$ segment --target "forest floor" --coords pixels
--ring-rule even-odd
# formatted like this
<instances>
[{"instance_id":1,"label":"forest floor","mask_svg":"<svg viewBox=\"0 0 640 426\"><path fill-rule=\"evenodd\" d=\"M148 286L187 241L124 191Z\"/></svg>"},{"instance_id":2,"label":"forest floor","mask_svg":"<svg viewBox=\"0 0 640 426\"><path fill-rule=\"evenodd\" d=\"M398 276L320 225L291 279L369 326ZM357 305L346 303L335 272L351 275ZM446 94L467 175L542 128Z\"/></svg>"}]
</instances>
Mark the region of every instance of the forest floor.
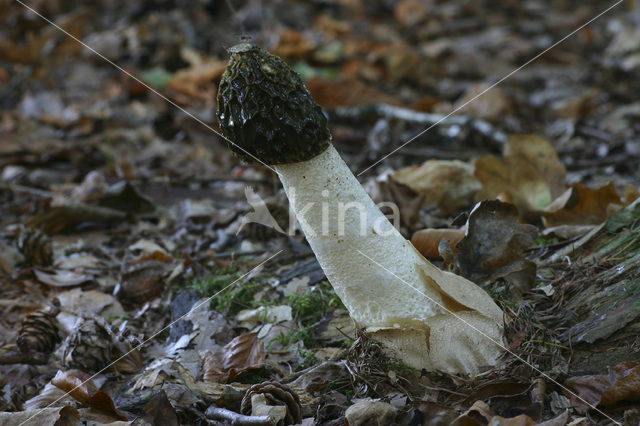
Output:
<instances>
[{"instance_id":1,"label":"forest floor","mask_svg":"<svg viewBox=\"0 0 640 426\"><path fill-rule=\"evenodd\" d=\"M0 0L0 425L85 421L89 424L270 424L260 411L290 424L302 418L305 424L379 424L426 425L640 424L640 99L640 7L637 2L376 0L274 1L112 1L36 0L26 3L50 22L15 0ZM398 205L401 233L437 265L466 276L488 291L505 312L507 353L473 378L406 368L356 328L300 232L287 234L244 220L261 199L283 229L289 229L287 201L277 176L265 167L243 163L231 155L216 131L216 92L231 47L248 34L255 43L284 58L301 76L328 116L334 144L374 200ZM266 393L269 404L252 403L251 394ZM448 229L448 245L434 229Z\"/></svg>"}]
</instances>

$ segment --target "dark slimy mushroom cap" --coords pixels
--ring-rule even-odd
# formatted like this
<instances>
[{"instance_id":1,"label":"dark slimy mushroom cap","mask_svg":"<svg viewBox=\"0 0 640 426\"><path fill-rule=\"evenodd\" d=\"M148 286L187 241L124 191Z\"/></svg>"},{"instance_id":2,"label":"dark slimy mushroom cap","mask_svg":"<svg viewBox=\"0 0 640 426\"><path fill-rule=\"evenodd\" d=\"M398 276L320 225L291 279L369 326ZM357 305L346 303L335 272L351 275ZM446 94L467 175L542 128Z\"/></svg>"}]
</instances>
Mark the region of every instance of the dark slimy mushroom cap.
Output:
<instances>
[{"instance_id":1,"label":"dark slimy mushroom cap","mask_svg":"<svg viewBox=\"0 0 640 426\"><path fill-rule=\"evenodd\" d=\"M280 58L248 42L242 42L229 49L231 56L219 86L218 95L218 118L223 135L238 146L229 145L230 150L245 161L253 162L257 159L267 164L278 164L299 162L311 159L326 150L331 136L327 127L327 120L320 107L312 97L297 73Z\"/></svg>"}]
</instances>

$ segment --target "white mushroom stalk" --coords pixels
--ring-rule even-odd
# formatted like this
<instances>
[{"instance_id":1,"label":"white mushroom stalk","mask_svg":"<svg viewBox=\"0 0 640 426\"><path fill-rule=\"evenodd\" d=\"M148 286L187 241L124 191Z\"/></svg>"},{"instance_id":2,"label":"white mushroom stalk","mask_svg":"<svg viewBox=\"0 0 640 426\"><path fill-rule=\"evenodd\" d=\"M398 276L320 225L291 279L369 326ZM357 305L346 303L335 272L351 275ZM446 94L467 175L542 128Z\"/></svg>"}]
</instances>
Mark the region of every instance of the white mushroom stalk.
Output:
<instances>
[{"instance_id":1,"label":"white mushroom stalk","mask_svg":"<svg viewBox=\"0 0 640 426\"><path fill-rule=\"evenodd\" d=\"M425 259L393 226L376 206L331 144L326 119L297 74L278 58L249 43L242 43L230 49L232 55L220 85L218 98L220 123L225 136L265 163L274 165L308 241L328 279L358 326L382 343L390 355L414 368L471 374L477 373L480 367L494 365L503 348L503 313L484 290L462 277L440 270ZM246 159L246 154L230 145L235 153Z\"/></svg>"}]
</instances>

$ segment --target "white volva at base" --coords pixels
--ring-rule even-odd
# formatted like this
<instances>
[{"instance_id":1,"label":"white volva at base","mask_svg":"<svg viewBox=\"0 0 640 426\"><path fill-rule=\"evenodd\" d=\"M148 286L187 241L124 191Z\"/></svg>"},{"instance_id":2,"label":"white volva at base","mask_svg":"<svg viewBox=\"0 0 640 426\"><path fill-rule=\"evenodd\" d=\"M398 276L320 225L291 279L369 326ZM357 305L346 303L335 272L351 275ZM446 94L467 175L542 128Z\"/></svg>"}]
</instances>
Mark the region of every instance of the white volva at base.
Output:
<instances>
[{"instance_id":1,"label":"white volva at base","mask_svg":"<svg viewBox=\"0 0 640 426\"><path fill-rule=\"evenodd\" d=\"M493 365L502 350L496 343L503 344L503 313L487 293L471 282L452 273L441 271L425 259L392 225L373 202L331 144L323 153L308 161L275 166L309 243L327 277L356 323L384 345L390 354L413 368L472 374L477 372L480 366ZM364 219L364 233L360 233Z\"/></svg>"}]
</instances>

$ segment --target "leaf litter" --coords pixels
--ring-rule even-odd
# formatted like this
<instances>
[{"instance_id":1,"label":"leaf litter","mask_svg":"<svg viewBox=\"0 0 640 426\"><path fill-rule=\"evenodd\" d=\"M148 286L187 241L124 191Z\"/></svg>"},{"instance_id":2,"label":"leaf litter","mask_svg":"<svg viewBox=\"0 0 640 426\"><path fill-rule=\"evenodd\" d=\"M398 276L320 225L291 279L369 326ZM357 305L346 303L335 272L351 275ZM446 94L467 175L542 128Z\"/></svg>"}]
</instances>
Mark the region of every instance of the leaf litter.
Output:
<instances>
[{"instance_id":1,"label":"leaf litter","mask_svg":"<svg viewBox=\"0 0 640 426\"><path fill-rule=\"evenodd\" d=\"M466 106L474 96L600 11L591 5L538 2L506 6L491 1L439 3L405 0L398 2L282 2L242 3L232 13L227 5L202 2L187 9L173 1L162 11L131 3L98 1L92 10L58 3L33 6L213 127L216 87L227 58L225 47L235 44L238 32L251 32L256 42L289 60L329 115L335 144L353 168L362 170L426 128L435 127L360 177L375 201L396 201L402 216L400 231L427 255L484 286L504 309L508 348L547 375L543 377L509 354L475 378L415 371L384 355L378 345L355 328L299 232L287 236L259 225L242 226L242 217L251 210L245 187L264 198L282 230L287 230L288 214L277 180L267 169L237 163L208 131L155 98L145 87L123 75L17 5L2 5L0 48L0 285L0 424L21 422L120 357L124 358L41 413L38 422L132 423L136 417L152 424L197 424L277 418L284 423L365 424L383 419L400 424L607 424L611 421L584 404L581 397L619 421L638 425L638 260L639 111L637 101L640 50L633 6L622 5ZM280 248L287 250L252 277L235 281Z\"/></svg>"}]
</instances>

